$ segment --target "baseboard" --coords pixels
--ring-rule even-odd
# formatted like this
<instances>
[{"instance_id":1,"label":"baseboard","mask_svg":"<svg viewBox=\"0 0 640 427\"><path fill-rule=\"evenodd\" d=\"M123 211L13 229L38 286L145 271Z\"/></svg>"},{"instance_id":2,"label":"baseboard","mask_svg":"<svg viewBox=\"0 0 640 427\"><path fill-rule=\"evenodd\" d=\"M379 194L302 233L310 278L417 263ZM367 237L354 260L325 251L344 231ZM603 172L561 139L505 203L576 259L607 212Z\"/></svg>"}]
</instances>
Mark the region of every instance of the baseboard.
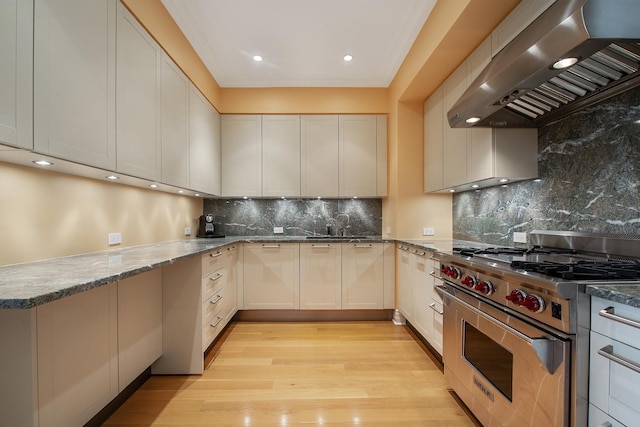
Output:
<instances>
[{"instance_id":1,"label":"baseboard","mask_svg":"<svg viewBox=\"0 0 640 427\"><path fill-rule=\"evenodd\" d=\"M381 309L379 310L239 310L233 318L238 321L265 322L276 322L280 321L284 322L297 321L387 321L392 319L393 314L393 310L389 309Z\"/></svg>"}]
</instances>

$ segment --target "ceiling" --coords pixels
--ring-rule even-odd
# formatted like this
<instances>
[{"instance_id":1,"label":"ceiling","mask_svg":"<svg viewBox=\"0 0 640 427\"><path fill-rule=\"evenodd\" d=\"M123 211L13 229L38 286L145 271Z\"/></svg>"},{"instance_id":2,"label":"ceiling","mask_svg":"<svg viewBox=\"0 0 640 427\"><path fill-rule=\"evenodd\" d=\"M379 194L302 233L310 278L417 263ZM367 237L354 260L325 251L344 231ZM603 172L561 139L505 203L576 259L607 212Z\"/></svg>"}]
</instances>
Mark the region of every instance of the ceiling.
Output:
<instances>
[{"instance_id":1,"label":"ceiling","mask_svg":"<svg viewBox=\"0 0 640 427\"><path fill-rule=\"evenodd\" d=\"M167 9L221 87L388 87L437 0L161 0ZM343 60L345 54L352 54L353 60L349 62ZM264 57L261 62L253 61L255 54Z\"/></svg>"}]
</instances>

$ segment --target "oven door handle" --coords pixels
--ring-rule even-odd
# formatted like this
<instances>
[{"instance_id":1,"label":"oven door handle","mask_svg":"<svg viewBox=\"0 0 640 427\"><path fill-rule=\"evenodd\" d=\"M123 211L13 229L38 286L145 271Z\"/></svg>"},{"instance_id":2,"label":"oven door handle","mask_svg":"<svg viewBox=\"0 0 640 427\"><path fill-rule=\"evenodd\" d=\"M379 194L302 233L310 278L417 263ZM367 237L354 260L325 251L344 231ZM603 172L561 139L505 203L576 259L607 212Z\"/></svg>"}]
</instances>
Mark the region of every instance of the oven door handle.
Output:
<instances>
[{"instance_id":1,"label":"oven door handle","mask_svg":"<svg viewBox=\"0 0 640 427\"><path fill-rule=\"evenodd\" d=\"M510 326L498 320L468 303L462 300L450 292L443 286L435 286L436 291L444 298L448 298L452 300L493 324L513 334L531 346L539 360L545 367L550 374L553 374L562 362L562 347L563 343L559 340L548 337L533 338L526 335Z\"/></svg>"}]
</instances>

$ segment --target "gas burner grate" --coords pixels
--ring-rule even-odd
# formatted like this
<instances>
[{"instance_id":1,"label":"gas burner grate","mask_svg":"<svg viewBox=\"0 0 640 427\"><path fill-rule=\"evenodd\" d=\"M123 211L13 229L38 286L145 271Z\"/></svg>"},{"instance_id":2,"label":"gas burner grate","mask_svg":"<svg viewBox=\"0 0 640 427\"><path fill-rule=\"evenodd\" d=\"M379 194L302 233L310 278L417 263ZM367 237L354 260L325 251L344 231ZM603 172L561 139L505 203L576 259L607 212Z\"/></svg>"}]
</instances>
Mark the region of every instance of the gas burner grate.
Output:
<instances>
[{"instance_id":1,"label":"gas burner grate","mask_svg":"<svg viewBox=\"0 0 640 427\"><path fill-rule=\"evenodd\" d=\"M535 246L529 249L513 247L499 247L477 248L473 247L467 248L457 247L459 248L453 248L453 252L463 256L472 257L475 255L516 255L539 254L576 254L576 251L571 249L551 248L540 246Z\"/></svg>"},{"instance_id":2,"label":"gas burner grate","mask_svg":"<svg viewBox=\"0 0 640 427\"><path fill-rule=\"evenodd\" d=\"M606 261L608 262L596 261L580 261L572 263L538 262L524 261L511 261L511 267L554 277L570 280L635 280L640 279L640 263L636 262Z\"/></svg>"}]
</instances>

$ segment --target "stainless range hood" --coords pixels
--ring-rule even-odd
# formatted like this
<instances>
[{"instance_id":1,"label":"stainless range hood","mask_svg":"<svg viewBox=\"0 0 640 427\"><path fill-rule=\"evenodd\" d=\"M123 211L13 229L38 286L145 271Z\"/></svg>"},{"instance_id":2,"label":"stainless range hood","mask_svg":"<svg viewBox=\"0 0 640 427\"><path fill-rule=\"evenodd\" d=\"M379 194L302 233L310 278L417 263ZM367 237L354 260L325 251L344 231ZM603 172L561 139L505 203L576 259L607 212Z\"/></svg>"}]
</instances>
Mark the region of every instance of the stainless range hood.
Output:
<instances>
[{"instance_id":1,"label":"stainless range hood","mask_svg":"<svg viewBox=\"0 0 640 427\"><path fill-rule=\"evenodd\" d=\"M557 0L554 4L495 56L489 64L450 110L447 117L451 127L537 127L610 96L640 84L640 0ZM579 61L567 68L557 69L553 66L558 60L575 58ZM472 118L477 118L475 123L466 122Z\"/></svg>"}]
</instances>

